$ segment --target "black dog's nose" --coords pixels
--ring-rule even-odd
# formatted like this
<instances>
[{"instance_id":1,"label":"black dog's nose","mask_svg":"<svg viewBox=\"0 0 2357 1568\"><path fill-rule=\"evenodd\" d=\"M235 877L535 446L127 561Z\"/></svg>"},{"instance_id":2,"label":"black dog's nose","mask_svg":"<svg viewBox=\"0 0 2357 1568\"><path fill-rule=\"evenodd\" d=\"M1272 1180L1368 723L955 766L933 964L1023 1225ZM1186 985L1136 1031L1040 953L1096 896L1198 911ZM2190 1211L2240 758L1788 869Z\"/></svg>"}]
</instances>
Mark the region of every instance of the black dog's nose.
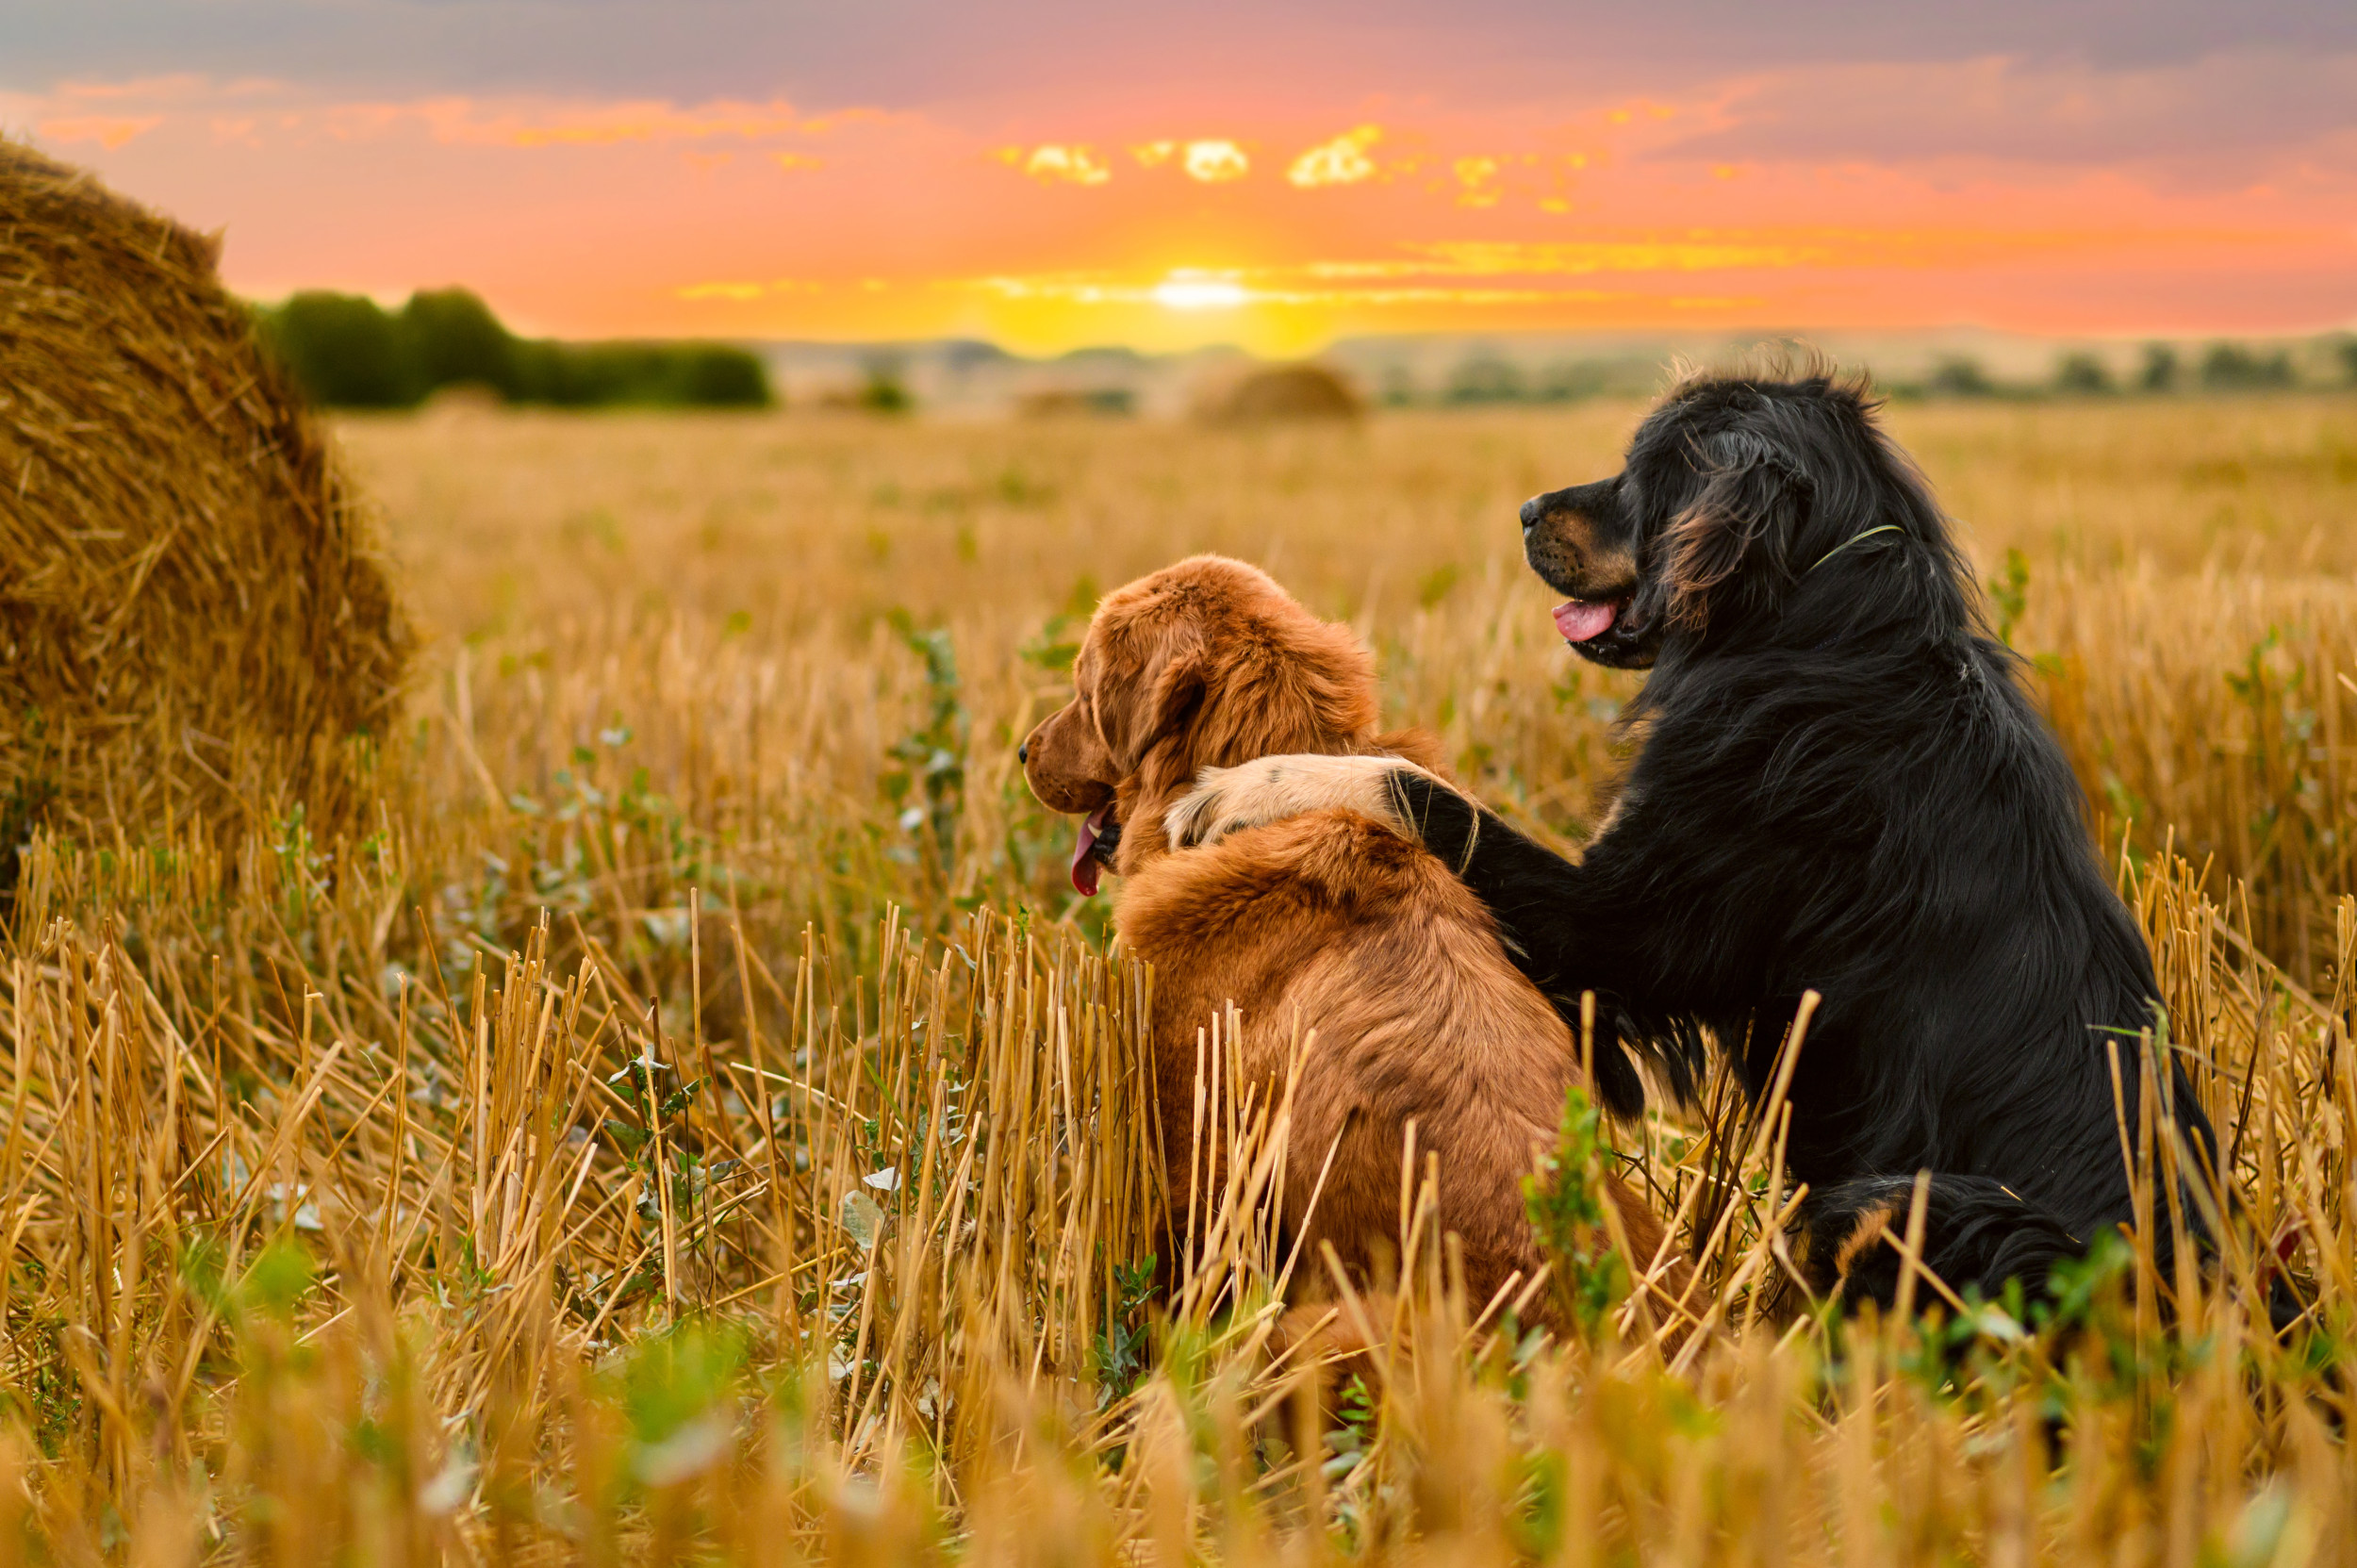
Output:
<instances>
[{"instance_id":1,"label":"black dog's nose","mask_svg":"<svg viewBox=\"0 0 2357 1568\"><path fill-rule=\"evenodd\" d=\"M1028 741L1019 744L1017 755L1019 764L1028 764Z\"/></svg>"},{"instance_id":2,"label":"black dog's nose","mask_svg":"<svg viewBox=\"0 0 2357 1568\"><path fill-rule=\"evenodd\" d=\"M1525 531L1538 525L1544 512L1548 496L1534 496L1522 504L1519 514L1521 524Z\"/></svg>"}]
</instances>

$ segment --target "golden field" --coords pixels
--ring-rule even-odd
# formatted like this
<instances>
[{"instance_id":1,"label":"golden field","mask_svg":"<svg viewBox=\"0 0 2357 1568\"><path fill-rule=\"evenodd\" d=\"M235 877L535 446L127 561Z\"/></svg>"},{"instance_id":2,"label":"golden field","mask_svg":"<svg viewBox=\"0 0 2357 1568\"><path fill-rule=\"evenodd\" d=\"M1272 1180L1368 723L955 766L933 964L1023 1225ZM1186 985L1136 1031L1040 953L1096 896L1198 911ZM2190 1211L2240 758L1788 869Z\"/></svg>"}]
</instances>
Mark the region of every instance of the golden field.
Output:
<instances>
[{"instance_id":1,"label":"golden field","mask_svg":"<svg viewBox=\"0 0 2357 1568\"><path fill-rule=\"evenodd\" d=\"M1432 727L1489 800L1571 846L1615 762L1611 719L1634 685L1573 660L1520 560L1512 508L1527 493L1609 472L1639 407L1380 416L1357 426L1235 430L1079 421L977 425L817 416L563 418L448 410L340 426L347 466L375 505L429 652L405 721L360 749L379 800L365 838L315 843L297 820L239 842L37 843L26 855L1 984L10 1054L0 1211L10 1236L0 1553L55 1561L1317 1561L2301 1563L2357 1557L2357 1486L2340 1349L2357 1330L2357 1217L2349 1213L2357 816L2357 399L1904 405L1889 419L1958 519L2090 790L2092 819L2156 944L2173 1030L2235 1151L2236 1215L2218 1272L2157 1280L2133 1246L2061 1302L1941 1310L1924 1325L1831 1324L1776 1310L1785 1190L1772 1131L1658 1122L1617 1136L1706 1260L1702 1328L1673 1354L1617 1321L1569 1346L1522 1342L1448 1289L1447 1251L1404 1180L1408 1333L1374 1385L1317 1406L1318 1369L1267 1351L1280 1257L1263 1222L1270 1162L1243 1161L1188 1242L1174 1299L1146 1290L1162 1209L1136 1076L1143 973L1063 883L1070 832L1023 790L1014 742L1062 697L1061 661L1098 591L1199 549L1253 558L1379 651L1393 717ZM2282 1255L2316 1311L2283 1345L2247 1317L2263 1258ZM1228 1108L1265 1137L1281 1106Z\"/></svg>"}]
</instances>

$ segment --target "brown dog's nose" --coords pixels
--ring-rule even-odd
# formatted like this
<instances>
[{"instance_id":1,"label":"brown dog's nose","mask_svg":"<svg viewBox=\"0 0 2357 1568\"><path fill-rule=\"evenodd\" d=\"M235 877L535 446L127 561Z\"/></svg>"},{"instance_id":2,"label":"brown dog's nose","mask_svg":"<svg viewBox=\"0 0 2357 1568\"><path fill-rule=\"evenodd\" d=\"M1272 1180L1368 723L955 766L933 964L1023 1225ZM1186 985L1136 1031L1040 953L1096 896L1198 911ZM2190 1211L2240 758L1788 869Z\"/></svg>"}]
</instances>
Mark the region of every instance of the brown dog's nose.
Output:
<instances>
[{"instance_id":1,"label":"brown dog's nose","mask_svg":"<svg viewBox=\"0 0 2357 1568\"><path fill-rule=\"evenodd\" d=\"M1028 740L1018 745L1018 764L1028 764Z\"/></svg>"}]
</instances>

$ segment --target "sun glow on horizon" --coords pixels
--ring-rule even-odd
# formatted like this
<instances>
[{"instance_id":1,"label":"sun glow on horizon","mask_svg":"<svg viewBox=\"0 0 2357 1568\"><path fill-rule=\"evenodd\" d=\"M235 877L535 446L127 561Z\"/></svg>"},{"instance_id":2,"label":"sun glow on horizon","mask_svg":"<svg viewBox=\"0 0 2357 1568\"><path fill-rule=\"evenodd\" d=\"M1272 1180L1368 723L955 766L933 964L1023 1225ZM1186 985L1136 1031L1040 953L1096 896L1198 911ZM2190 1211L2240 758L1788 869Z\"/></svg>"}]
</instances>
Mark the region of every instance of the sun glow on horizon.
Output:
<instances>
[{"instance_id":1,"label":"sun glow on horizon","mask_svg":"<svg viewBox=\"0 0 2357 1568\"><path fill-rule=\"evenodd\" d=\"M1232 278L1208 275L1187 272L1178 272L1152 289L1149 293L1154 302L1169 309L1186 311L1233 309L1251 302L1252 293L1245 286Z\"/></svg>"}]
</instances>

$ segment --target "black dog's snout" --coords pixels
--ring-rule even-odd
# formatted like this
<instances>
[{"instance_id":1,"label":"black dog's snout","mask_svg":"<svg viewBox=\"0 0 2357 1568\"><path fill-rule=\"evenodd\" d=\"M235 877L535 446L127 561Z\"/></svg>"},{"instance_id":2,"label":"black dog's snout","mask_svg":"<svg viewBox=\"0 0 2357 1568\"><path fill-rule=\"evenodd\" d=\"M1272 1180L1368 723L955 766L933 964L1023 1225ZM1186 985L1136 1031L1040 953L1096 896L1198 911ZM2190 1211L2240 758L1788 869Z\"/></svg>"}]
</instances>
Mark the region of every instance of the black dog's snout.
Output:
<instances>
[{"instance_id":1,"label":"black dog's snout","mask_svg":"<svg viewBox=\"0 0 2357 1568\"><path fill-rule=\"evenodd\" d=\"M1519 511L1520 524L1526 531L1538 525L1543 516L1549 496L1542 495L1533 497L1523 503Z\"/></svg>"},{"instance_id":2,"label":"black dog's snout","mask_svg":"<svg viewBox=\"0 0 2357 1568\"><path fill-rule=\"evenodd\" d=\"M1028 764L1028 741L1019 744L1017 755L1019 764Z\"/></svg>"}]
</instances>

